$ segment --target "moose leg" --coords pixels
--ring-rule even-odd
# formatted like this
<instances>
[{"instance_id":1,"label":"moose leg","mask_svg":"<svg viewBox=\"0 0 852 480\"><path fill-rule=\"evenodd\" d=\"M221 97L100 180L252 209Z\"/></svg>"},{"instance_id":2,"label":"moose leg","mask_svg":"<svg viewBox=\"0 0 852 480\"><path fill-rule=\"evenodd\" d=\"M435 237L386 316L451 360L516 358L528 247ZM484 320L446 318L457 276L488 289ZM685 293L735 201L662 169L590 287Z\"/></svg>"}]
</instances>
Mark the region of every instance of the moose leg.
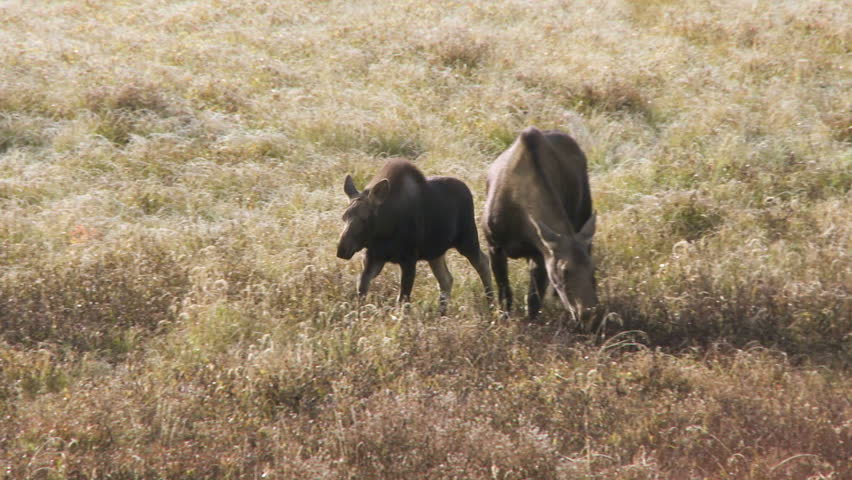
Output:
<instances>
[{"instance_id":1,"label":"moose leg","mask_svg":"<svg viewBox=\"0 0 852 480\"><path fill-rule=\"evenodd\" d=\"M484 287L487 299L489 303L492 303L494 295L493 293L491 275L491 269L489 266L488 258L478 247L472 255L464 255L466 257L475 269Z\"/></svg>"},{"instance_id":2,"label":"moose leg","mask_svg":"<svg viewBox=\"0 0 852 480\"><path fill-rule=\"evenodd\" d=\"M548 284L547 272L542 257L529 259L529 269L530 275L529 288L527 298L528 317L533 320L539 313L542 301L545 295Z\"/></svg>"},{"instance_id":3,"label":"moose leg","mask_svg":"<svg viewBox=\"0 0 852 480\"><path fill-rule=\"evenodd\" d=\"M377 260L373 258L368 254L366 254L364 262L364 269L360 276L358 287L358 293L359 297L363 298L367 295L371 281L381 272L385 263L384 261Z\"/></svg>"},{"instance_id":4,"label":"moose leg","mask_svg":"<svg viewBox=\"0 0 852 480\"><path fill-rule=\"evenodd\" d=\"M505 313L510 313L512 305L512 294L508 276L508 259L502 249L495 247L490 247L489 250L491 266L497 286L499 302Z\"/></svg>"},{"instance_id":5,"label":"moose leg","mask_svg":"<svg viewBox=\"0 0 852 480\"><path fill-rule=\"evenodd\" d=\"M399 304L400 303L410 302L411 289L412 291L416 270L416 259L414 260L404 260L400 262L401 274L401 280L400 291L398 299Z\"/></svg>"},{"instance_id":6,"label":"moose leg","mask_svg":"<svg viewBox=\"0 0 852 480\"><path fill-rule=\"evenodd\" d=\"M440 315L445 315L453 284L453 278L447 267L446 263L445 254L435 259L429 261L429 265L439 284L440 289L439 306Z\"/></svg>"}]
</instances>

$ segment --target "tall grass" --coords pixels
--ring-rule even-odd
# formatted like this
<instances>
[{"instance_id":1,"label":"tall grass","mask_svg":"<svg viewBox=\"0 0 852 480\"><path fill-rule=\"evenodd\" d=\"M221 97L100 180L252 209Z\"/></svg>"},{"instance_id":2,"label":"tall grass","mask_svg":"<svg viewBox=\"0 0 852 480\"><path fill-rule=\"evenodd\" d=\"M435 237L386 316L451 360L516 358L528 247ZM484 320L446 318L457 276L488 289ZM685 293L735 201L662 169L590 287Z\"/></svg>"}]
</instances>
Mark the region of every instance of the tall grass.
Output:
<instances>
[{"instance_id":1,"label":"tall grass","mask_svg":"<svg viewBox=\"0 0 852 480\"><path fill-rule=\"evenodd\" d=\"M852 477L852 327L849 266L852 174L849 1L723 1L491 2L143 2L5 2L0 7L0 314L0 476L11 479L114 478L613 478L838 479ZM377 278L366 303L353 295L360 262L334 258L346 173L365 183L386 157L409 157L428 174L454 175L468 183L481 210L487 166L527 124L571 132L589 157L593 195L600 222L595 245L605 322L589 335L562 324L555 301L546 306L542 323L528 324L520 310L504 319L486 307L476 274L459 254L447 259L456 281L448 316L438 316L437 282L422 266L408 308L394 305L399 273L391 266ZM510 274L516 292L526 285L526 266L513 262Z\"/></svg>"}]
</instances>

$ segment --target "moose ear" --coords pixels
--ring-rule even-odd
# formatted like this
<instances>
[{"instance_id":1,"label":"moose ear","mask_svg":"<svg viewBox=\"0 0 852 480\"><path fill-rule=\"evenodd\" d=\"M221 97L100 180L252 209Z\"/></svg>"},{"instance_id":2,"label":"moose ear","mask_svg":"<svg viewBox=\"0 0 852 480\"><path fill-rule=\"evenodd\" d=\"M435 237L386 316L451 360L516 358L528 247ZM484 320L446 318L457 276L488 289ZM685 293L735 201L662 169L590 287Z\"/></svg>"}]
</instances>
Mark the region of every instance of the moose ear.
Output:
<instances>
[{"instance_id":1,"label":"moose ear","mask_svg":"<svg viewBox=\"0 0 852 480\"><path fill-rule=\"evenodd\" d=\"M590 246L592 242L592 239L596 229L596 211L589 218L578 233L578 239L583 242L586 246Z\"/></svg>"},{"instance_id":2,"label":"moose ear","mask_svg":"<svg viewBox=\"0 0 852 480\"><path fill-rule=\"evenodd\" d=\"M557 248L560 241L560 235L544 224L539 222L531 215L528 216L530 222L533 226L544 245L549 250L552 255Z\"/></svg>"},{"instance_id":3,"label":"moose ear","mask_svg":"<svg viewBox=\"0 0 852 480\"><path fill-rule=\"evenodd\" d=\"M358 191L354 184L354 182L351 175L347 174L344 184L344 191L349 199L353 199L359 195Z\"/></svg>"},{"instance_id":4,"label":"moose ear","mask_svg":"<svg viewBox=\"0 0 852 480\"><path fill-rule=\"evenodd\" d=\"M374 201L378 204L382 203L387 197L389 192L390 187L389 180L385 178L380 181L373 186L370 190L369 198Z\"/></svg>"}]
</instances>

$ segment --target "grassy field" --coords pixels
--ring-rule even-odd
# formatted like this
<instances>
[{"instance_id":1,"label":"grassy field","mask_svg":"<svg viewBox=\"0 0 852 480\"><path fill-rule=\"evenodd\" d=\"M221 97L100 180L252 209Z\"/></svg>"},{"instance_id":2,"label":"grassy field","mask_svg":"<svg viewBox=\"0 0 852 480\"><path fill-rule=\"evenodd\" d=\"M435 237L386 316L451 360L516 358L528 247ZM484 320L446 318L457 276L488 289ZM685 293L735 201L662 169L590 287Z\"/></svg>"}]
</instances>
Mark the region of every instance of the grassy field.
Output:
<instances>
[{"instance_id":1,"label":"grassy field","mask_svg":"<svg viewBox=\"0 0 852 480\"><path fill-rule=\"evenodd\" d=\"M0 478L10 479L299 479L852 479L852 263L852 64L850 0L670 0L434 2L424 0L271 2L262 0L5 1L0 6ZM360 255L348 263L334 257L347 172L361 185L391 155L412 158L426 174L454 175L468 183L482 212L486 167L527 124L571 133L588 155L598 225L595 247L605 324L592 335L561 326L557 303L551 298L539 323L529 324L520 310L505 320L487 307L475 272L459 254L448 255L456 282L448 316L438 316L438 283L421 264L409 309L394 305L399 270L391 265L376 279L366 306L354 298ZM513 261L510 274L518 299L527 280L525 264Z\"/></svg>"}]
</instances>

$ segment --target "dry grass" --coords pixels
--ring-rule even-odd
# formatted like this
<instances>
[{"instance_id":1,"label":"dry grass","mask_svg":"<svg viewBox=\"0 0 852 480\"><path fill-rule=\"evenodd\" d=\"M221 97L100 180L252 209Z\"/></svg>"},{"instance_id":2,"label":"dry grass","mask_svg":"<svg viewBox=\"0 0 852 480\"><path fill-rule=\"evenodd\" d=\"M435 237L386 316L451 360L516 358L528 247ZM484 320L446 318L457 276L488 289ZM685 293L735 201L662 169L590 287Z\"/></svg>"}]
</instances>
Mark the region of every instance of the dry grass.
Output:
<instances>
[{"instance_id":1,"label":"dry grass","mask_svg":"<svg viewBox=\"0 0 852 480\"><path fill-rule=\"evenodd\" d=\"M839 479L852 477L852 318L850 264L852 162L849 1L675 1L539 2L163 2L2 2L0 10L0 246L0 476L11 479L152 478L374 478ZM334 258L346 172L362 184L389 155L413 158L426 173L458 176L468 183L482 206L486 167L525 125L570 131L588 154L600 225L595 249L606 321L594 335L580 335L560 324L554 303L540 324L526 324L521 313L503 320L485 307L476 275L460 255L448 259L457 283L448 317L438 317L436 281L421 267L410 309L393 306L398 274L393 267L377 278L367 306L353 298L359 263ZM521 290L526 269L516 262L510 274Z\"/></svg>"}]
</instances>

